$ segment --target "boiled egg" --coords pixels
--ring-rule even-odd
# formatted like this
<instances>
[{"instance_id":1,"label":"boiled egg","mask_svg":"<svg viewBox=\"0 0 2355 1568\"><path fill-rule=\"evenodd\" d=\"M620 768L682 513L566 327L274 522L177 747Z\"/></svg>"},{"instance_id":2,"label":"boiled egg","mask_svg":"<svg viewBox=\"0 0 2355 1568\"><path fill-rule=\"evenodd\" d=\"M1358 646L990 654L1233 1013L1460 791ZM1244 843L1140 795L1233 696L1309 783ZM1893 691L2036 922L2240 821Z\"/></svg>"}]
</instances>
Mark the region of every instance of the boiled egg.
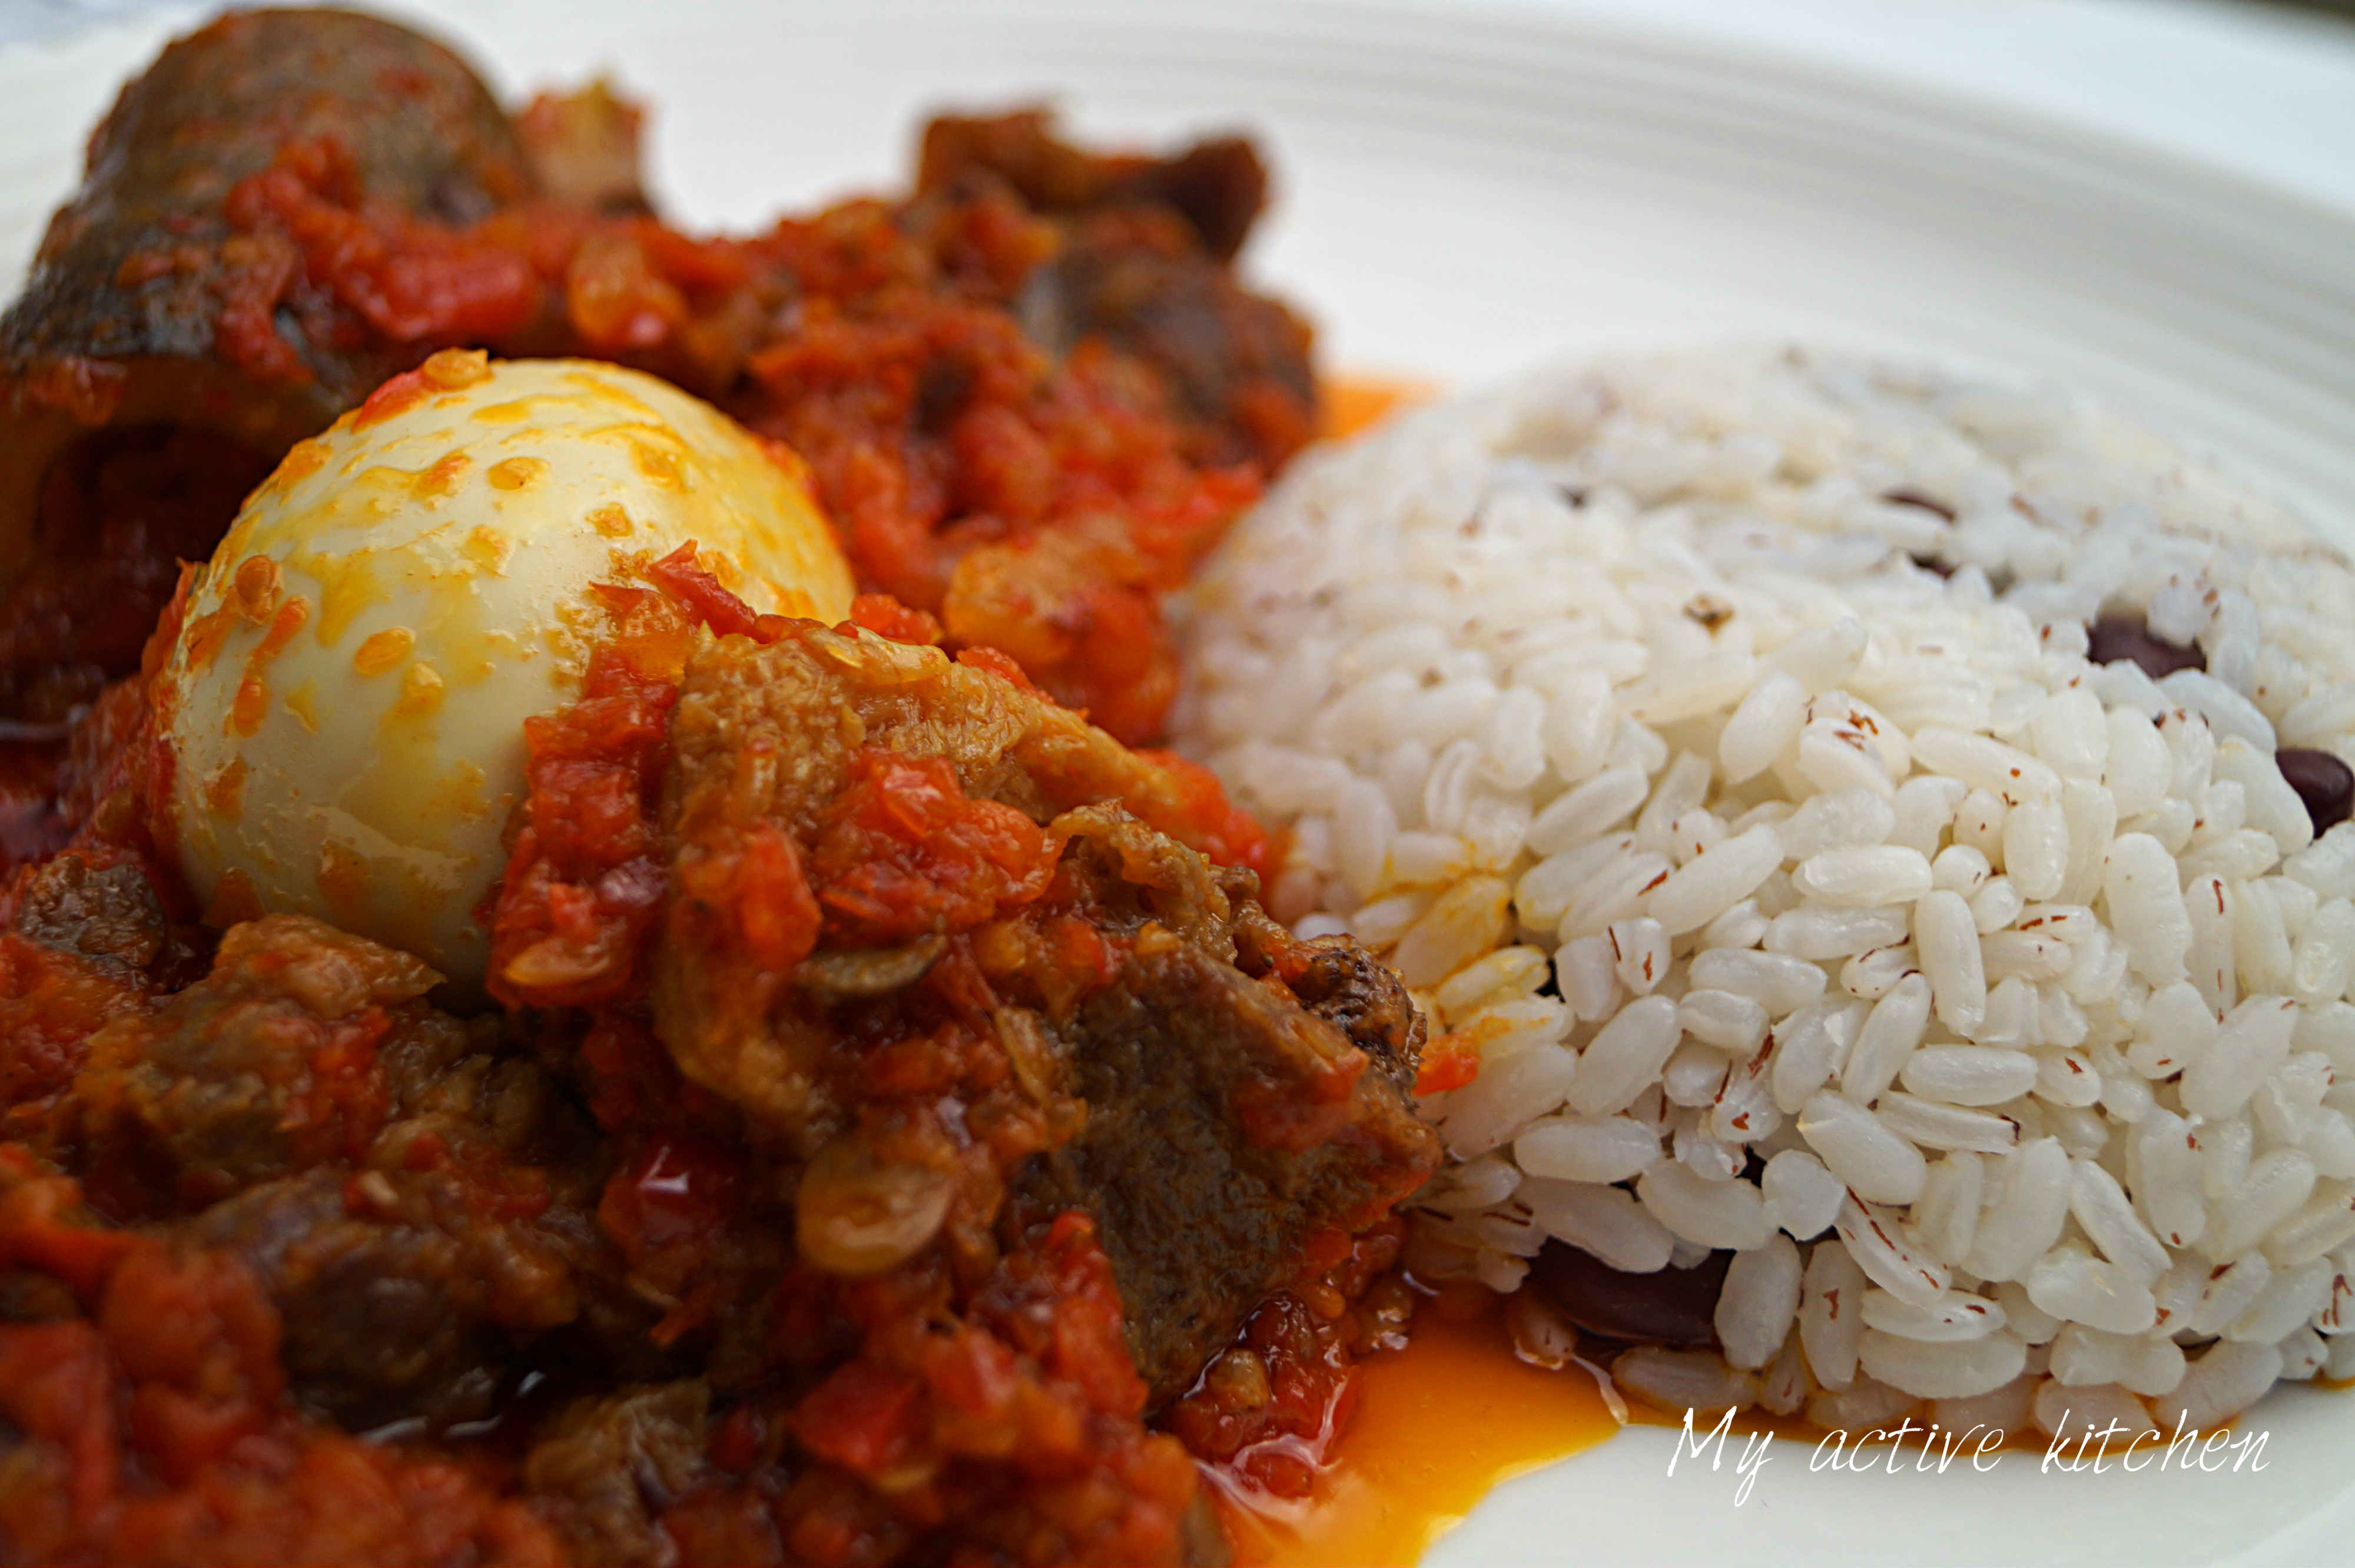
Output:
<instances>
[{"instance_id":1,"label":"boiled egg","mask_svg":"<svg viewBox=\"0 0 2355 1568\"><path fill-rule=\"evenodd\" d=\"M387 388L320 436L300 443L252 496L194 583L159 691L174 764L168 803L182 866L198 896L235 908L307 913L426 959L464 991L479 991L488 944L475 913L503 868L502 832L527 786L523 721L573 699L609 613L592 585L633 581L645 564L692 540L701 564L757 611L838 621L853 597L850 574L793 453L758 440L713 408L652 377L607 364L568 360L494 362L449 350Z\"/></svg>"}]
</instances>

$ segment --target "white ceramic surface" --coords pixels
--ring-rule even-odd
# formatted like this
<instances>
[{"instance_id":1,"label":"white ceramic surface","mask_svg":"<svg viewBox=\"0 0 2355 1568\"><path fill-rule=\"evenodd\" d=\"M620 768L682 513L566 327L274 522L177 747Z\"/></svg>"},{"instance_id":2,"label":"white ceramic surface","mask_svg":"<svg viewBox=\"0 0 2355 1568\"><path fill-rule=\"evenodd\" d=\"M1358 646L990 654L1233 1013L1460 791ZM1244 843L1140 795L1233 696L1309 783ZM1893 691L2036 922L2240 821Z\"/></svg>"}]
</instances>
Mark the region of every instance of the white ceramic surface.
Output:
<instances>
[{"instance_id":1,"label":"white ceramic surface","mask_svg":"<svg viewBox=\"0 0 2355 1568\"><path fill-rule=\"evenodd\" d=\"M656 104L656 168L677 210L695 222L747 224L779 208L892 178L924 106L1053 95L1089 133L1158 136L1227 123L1251 126L1273 151L1284 204L1251 256L1258 275L1307 305L1323 324L1328 362L1464 379L1594 347L1785 334L1933 353L2069 382L2227 456L2355 545L2355 209L2332 205L2349 116L2333 107L2319 155L2288 122L2283 180L2264 180L2263 123L2211 137L2233 173L2185 156L2197 133L2136 141L2117 129L2167 116L2140 97L2106 114L2099 52L2083 59L2084 101L2071 101L2065 59L1977 100L1930 86L1937 69L1879 69L1869 5L1813 3L1814 50L1784 50L1757 21L1712 27L1708 5L1681 0L1671 27L1647 27L1630 6L1205 0L1182 9L1132 0L668 6L606 0L446 0L402 8L462 38L508 90L609 69ZM1731 1474L1668 1467L1670 1434L1641 1430L1504 1488L1429 1555L1433 1568L1524 1563L1879 1565L1985 1563L2336 1564L2355 1559L2355 1396L2285 1392L2252 1418L2270 1435L2262 1471L2066 1475L2009 1456L1990 1473L1811 1473L1806 1445L1778 1441L1749 1501L1736 1509ZM153 18L0 54L0 269L14 269L72 174L86 125L168 28ZM2113 5L2083 37L2128 37L2138 71L2187 84L2249 63L2168 6L2141 32ZM2282 74L2285 91L2326 93L2350 62L2323 56ZM2018 25L2022 8L1986 0L1988 17Z\"/></svg>"}]
</instances>

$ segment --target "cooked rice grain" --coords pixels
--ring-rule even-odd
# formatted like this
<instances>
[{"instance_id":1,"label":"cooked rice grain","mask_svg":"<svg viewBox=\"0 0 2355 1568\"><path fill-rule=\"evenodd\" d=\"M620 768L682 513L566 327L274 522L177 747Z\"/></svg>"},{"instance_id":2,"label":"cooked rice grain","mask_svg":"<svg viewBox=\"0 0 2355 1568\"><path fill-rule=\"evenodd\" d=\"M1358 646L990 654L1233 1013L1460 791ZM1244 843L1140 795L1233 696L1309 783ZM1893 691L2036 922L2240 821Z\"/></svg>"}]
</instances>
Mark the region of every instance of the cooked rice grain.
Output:
<instances>
[{"instance_id":1,"label":"cooked rice grain","mask_svg":"<svg viewBox=\"0 0 2355 1568\"><path fill-rule=\"evenodd\" d=\"M1632 1350L1617 1368L1630 1392L1673 1403L1755 1403L1829 1421L1877 1420L1920 1398L2010 1425L2227 1419L2279 1380L2355 1371L2355 826L2316 834L2277 746L2355 757L2355 572L2296 519L2164 443L2063 398L1849 357L1744 350L1547 372L1424 411L1305 461L1233 535L1192 592L1178 735L1252 808L1294 830L1273 899L1304 934L1348 930L1396 965L1432 1019L1440 1051L1477 1055L1476 1078L1421 1102L1457 1157L1420 1200L1412 1266L1513 1290L1548 1237L1639 1273L1732 1248L1712 1352ZM2092 623L2138 615L2151 635L2200 648L2205 669L2090 663Z\"/></svg>"}]
</instances>

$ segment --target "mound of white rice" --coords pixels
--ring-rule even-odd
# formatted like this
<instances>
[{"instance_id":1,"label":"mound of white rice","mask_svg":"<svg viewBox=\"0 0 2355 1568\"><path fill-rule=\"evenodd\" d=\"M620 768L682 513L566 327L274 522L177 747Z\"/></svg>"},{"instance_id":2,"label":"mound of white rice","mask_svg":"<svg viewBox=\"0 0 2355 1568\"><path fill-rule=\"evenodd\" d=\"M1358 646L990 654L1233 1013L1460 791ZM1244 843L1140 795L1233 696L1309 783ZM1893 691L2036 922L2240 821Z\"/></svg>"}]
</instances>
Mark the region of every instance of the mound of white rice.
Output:
<instances>
[{"instance_id":1,"label":"mound of white rice","mask_svg":"<svg viewBox=\"0 0 2355 1568\"><path fill-rule=\"evenodd\" d=\"M1294 830L1272 905L1307 934L1347 929L1399 969L1433 1020L1432 1061L1475 1052L1478 1076L1422 1101L1455 1159L1419 1201L1412 1266L1513 1290L1549 1236L1636 1274L1732 1249L1710 1350L1631 1350L1614 1368L1624 1386L1668 1408L1746 1404L1857 1426L1933 1399L1942 1424L2212 1425L2281 1380L2354 1373L2355 1266L2355 825L2316 837L2275 748L2355 754L2355 571L2295 519L2172 448L2064 399L1853 358L1760 350L1550 372L1423 411L1303 463L1231 537L1192 593L1178 736L1252 810ZM2205 672L2089 663L2087 622L2107 612L2204 652ZM1514 1317L1526 1340L1566 1332L1530 1292Z\"/></svg>"}]
</instances>

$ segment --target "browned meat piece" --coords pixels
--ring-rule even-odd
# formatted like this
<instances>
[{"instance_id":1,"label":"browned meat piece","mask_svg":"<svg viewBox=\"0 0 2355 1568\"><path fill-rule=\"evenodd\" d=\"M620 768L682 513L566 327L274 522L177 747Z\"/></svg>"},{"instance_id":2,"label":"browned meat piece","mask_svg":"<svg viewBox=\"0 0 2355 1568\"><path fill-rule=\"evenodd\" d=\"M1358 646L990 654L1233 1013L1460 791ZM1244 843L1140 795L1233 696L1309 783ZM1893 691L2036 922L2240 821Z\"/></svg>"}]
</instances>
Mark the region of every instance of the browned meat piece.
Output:
<instances>
[{"instance_id":1,"label":"browned meat piece","mask_svg":"<svg viewBox=\"0 0 2355 1568\"><path fill-rule=\"evenodd\" d=\"M1252 431L1270 406L1316 409L1316 385L1309 360L1312 330L1279 303L1244 291L1230 270L1197 255L1154 244L1149 234L1115 213L1079 219L1061 255L1034 278L1019 304L1027 331L1049 347L1067 347L1089 336L1101 337L1156 367L1168 379L1186 412L1209 426ZM1261 454L1246 446L1205 454L1226 462Z\"/></svg>"},{"instance_id":2,"label":"browned meat piece","mask_svg":"<svg viewBox=\"0 0 2355 1568\"><path fill-rule=\"evenodd\" d=\"M210 976L168 998L155 1013L119 1019L96 1034L76 1090L85 1107L85 1136L98 1172L91 1184L101 1202L195 1209L244 1188L314 1166L360 1158L386 1124L396 1080L428 1082L468 1051L466 1029L422 1001L439 976L419 961L303 917L275 916L234 927L224 936Z\"/></svg>"},{"instance_id":3,"label":"browned meat piece","mask_svg":"<svg viewBox=\"0 0 2355 1568\"><path fill-rule=\"evenodd\" d=\"M480 1413L496 1391L496 1378L485 1372L499 1350L484 1322L480 1288L460 1239L432 1225L386 1224L353 1215L346 1207L347 1172L324 1168L241 1191L186 1225L182 1232L199 1244L236 1253L251 1265L283 1317L282 1360L298 1398L360 1429L411 1410L461 1419Z\"/></svg>"},{"instance_id":4,"label":"browned meat piece","mask_svg":"<svg viewBox=\"0 0 2355 1568\"><path fill-rule=\"evenodd\" d=\"M517 1335L560 1328L579 1316L579 1296L565 1253L534 1224L494 1220L473 1211L455 1183L439 1177L323 1169L246 1189L182 1226L179 1232L198 1245L234 1251L254 1268L283 1318L282 1355L292 1392L304 1403L356 1430L410 1417L434 1428L486 1415L509 1379Z\"/></svg>"},{"instance_id":5,"label":"browned meat piece","mask_svg":"<svg viewBox=\"0 0 2355 1568\"><path fill-rule=\"evenodd\" d=\"M1396 976L1362 949L1345 940L1319 939L1305 944L1305 965L1286 983L1293 993L1312 1012L1337 1028L1387 1075L1401 1094L1412 1094L1426 1027ZM1294 943L1289 934L1253 906L1238 919L1237 941L1240 965L1253 975L1266 972Z\"/></svg>"},{"instance_id":6,"label":"browned meat piece","mask_svg":"<svg viewBox=\"0 0 2355 1568\"><path fill-rule=\"evenodd\" d=\"M193 981L192 967L200 963L196 934L172 921L142 865L129 858L108 858L93 852L68 851L27 869L0 904L13 906L12 928L30 941L95 962L113 973L169 988Z\"/></svg>"},{"instance_id":7,"label":"browned meat piece","mask_svg":"<svg viewBox=\"0 0 2355 1568\"><path fill-rule=\"evenodd\" d=\"M1143 943L1112 986L1090 997L1060 1034L1071 1051L1072 1088L1090 1106L1085 1130L1074 1140L1038 1158L1017 1189L1018 1201L1035 1212L1090 1209L1122 1288L1130 1342L1156 1407L1183 1392L1258 1302L1297 1271L1302 1239L1322 1227L1350 1232L1376 1221L1423 1180L1433 1165L1432 1138L1383 1072L1334 1072L1334 1062L1357 1055L1337 1029L1306 1010L1281 987L1247 977L1204 947L1173 940L1159 947ZM1405 1039L1395 1039L1374 1060L1412 1062ZM1295 1122L1297 1099L1322 1093L1316 1115Z\"/></svg>"},{"instance_id":8,"label":"browned meat piece","mask_svg":"<svg viewBox=\"0 0 2355 1568\"><path fill-rule=\"evenodd\" d=\"M1167 160L1087 152L1055 137L1050 114L1036 110L987 118L942 117L925 128L919 191L954 197L1002 180L1033 209L1061 219L1066 230L1059 253L1033 272L1015 303L1027 336L1053 352L1065 353L1086 337L1101 338L1147 361L1166 376L1184 411L1221 442L1200 453L1207 461L1281 460L1309 431L1293 427L1317 406L1308 325L1278 303L1245 290L1229 265L1267 201L1266 172L1251 143L1239 137L1205 141Z\"/></svg>"},{"instance_id":9,"label":"browned meat piece","mask_svg":"<svg viewBox=\"0 0 2355 1568\"><path fill-rule=\"evenodd\" d=\"M966 796L1005 804L1039 823L1101 801L1115 801L1148 827L1189 835L1181 784L1171 773L1039 694L929 648L806 626L771 647L730 639L690 667L672 723L673 770L666 792L666 827L677 847L670 937L657 955L654 992L658 1032L684 1072L813 1147L833 1131L835 1109L818 1072L826 1043L822 1019L792 968L771 965L715 923L700 888L732 880L773 827L805 844L815 839L825 810L846 792L861 749L948 762ZM815 973L822 990L841 961L826 958Z\"/></svg>"},{"instance_id":10,"label":"browned meat piece","mask_svg":"<svg viewBox=\"0 0 2355 1568\"><path fill-rule=\"evenodd\" d=\"M349 160L341 176L371 208L455 224L480 218L529 193L531 174L506 116L466 63L440 45L391 23L345 11L262 11L232 14L171 45L123 91L91 139L82 189L52 219L22 294L0 323L0 579L16 579L37 556L80 541L40 538L78 525L42 496L55 458L90 427L200 426L232 473L212 486L209 462L187 463L212 538L270 461L433 347L353 330L282 233L245 233L224 207L236 182L268 168L289 145L333 146ZM162 538L112 541L111 549L141 548L163 563L166 590L173 554L202 556L211 539L188 539L189 527L150 525ZM254 342L285 362L256 374L240 346ZM152 624L157 603L144 603L141 625ZM64 619L77 626L105 605Z\"/></svg>"},{"instance_id":11,"label":"browned meat piece","mask_svg":"<svg viewBox=\"0 0 2355 1568\"><path fill-rule=\"evenodd\" d=\"M174 923L139 861L112 850L70 850L21 869L0 889L0 1124L8 1137L27 1139L45 1148L73 1112L56 1099L70 1088L87 1058L90 1040L112 1020L144 1015L156 990L187 983L203 968L201 935Z\"/></svg>"},{"instance_id":12,"label":"browned meat piece","mask_svg":"<svg viewBox=\"0 0 2355 1568\"><path fill-rule=\"evenodd\" d=\"M1220 262L1232 260L1267 201L1267 173L1252 143L1239 136L1206 140L1168 159L1091 152L1057 138L1050 111L1032 109L992 116L942 115L927 123L922 136L918 184L922 192L945 189L983 172L1005 180L1036 210L1059 216L1118 206L1159 205L1173 208L1186 219L1205 248Z\"/></svg>"},{"instance_id":13,"label":"browned meat piece","mask_svg":"<svg viewBox=\"0 0 2355 1568\"><path fill-rule=\"evenodd\" d=\"M659 1524L660 1515L711 1474L707 1459L709 1392L700 1381L687 1380L577 1402L546 1423L523 1462L523 1483L541 1511L564 1533L577 1568L669 1568L679 1560L677 1548Z\"/></svg>"},{"instance_id":14,"label":"browned meat piece","mask_svg":"<svg viewBox=\"0 0 2355 1568\"><path fill-rule=\"evenodd\" d=\"M302 917L273 916L231 928L207 978L97 1031L75 1086L87 1189L97 1208L121 1218L194 1212L173 1233L240 1253L285 1316L285 1364L299 1398L356 1427L408 1415L439 1424L484 1415L511 1376L521 1346L556 1328L615 1351L609 1364L629 1366L653 1310L630 1301L624 1269L594 1223L602 1155L585 1119L535 1061L500 1054L497 1019L461 1023L422 999L437 977L418 961Z\"/></svg>"},{"instance_id":15,"label":"browned meat piece","mask_svg":"<svg viewBox=\"0 0 2355 1568\"><path fill-rule=\"evenodd\" d=\"M1311 1236L1362 1230L1423 1181L1439 1150L1403 1097L1420 1044L1414 1014L1393 980L1348 948L1297 944L1257 912L1250 873L1220 870L1172 834L1196 835L1173 775L1033 692L925 648L799 626L772 647L727 639L691 665L675 718L667 825L677 846L669 936L656 959L656 1030L681 1069L815 1156L802 1179L801 1252L821 1267L856 1274L891 1265L938 1231L954 1236L975 1221L1012 1228L1074 1208L1092 1212L1120 1288L1131 1348L1154 1404L1178 1394L1263 1297L1297 1274ZM1084 1122L1016 1175L1010 1211L971 1212L999 1190L892 1152L912 1147L900 1124L867 1112L848 1129L862 1040L922 1025L925 975L969 952L995 995L994 1029L1033 1097L1084 1100ZM1061 847L1052 882L958 918L929 893L905 905L932 923L899 919L912 871L870 876L863 863L837 880L837 834L880 756L944 762L968 800L1013 808ZM824 921L815 955L780 963L744 889L776 864L806 865ZM844 1002L844 973L874 976L906 992ZM1076 965L1024 955L1069 949L1083 925L1103 955ZM813 1191L859 1193L868 1209L814 1208ZM985 878L961 864L962 891Z\"/></svg>"}]
</instances>

